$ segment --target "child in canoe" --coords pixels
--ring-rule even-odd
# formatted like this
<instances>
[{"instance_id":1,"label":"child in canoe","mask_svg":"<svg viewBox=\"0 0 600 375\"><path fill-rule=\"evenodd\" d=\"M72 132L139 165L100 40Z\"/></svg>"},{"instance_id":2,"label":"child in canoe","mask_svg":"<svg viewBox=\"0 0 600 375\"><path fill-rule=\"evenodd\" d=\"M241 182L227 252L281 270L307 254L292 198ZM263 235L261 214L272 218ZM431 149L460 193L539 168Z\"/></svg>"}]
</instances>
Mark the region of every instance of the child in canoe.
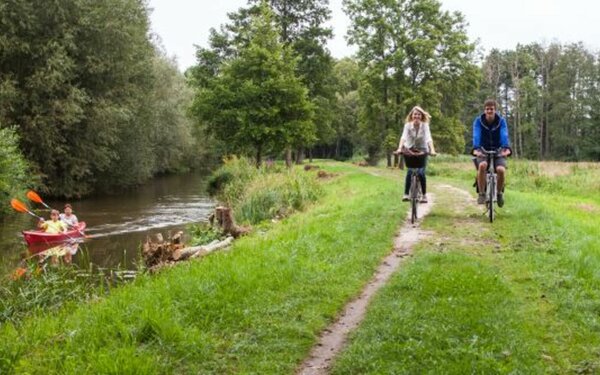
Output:
<instances>
[{"instance_id":1,"label":"child in canoe","mask_svg":"<svg viewBox=\"0 0 600 375\"><path fill-rule=\"evenodd\" d=\"M78 218L72 213L72 209L71 204L67 203L64 208L64 213L61 213L59 217L62 222L66 224L68 228L73 228L77 226L78 224Z\"/></svg>"},{"instance_id":2,"label":"child in canoe","mask_svg":"<svg viewBox=\"0 0 600 375\"><path fill-rule=\"evenodd\" d=\"M59 219L59 211L54 209L50 213L51 220L40 220L38 227L42 229L47 233L54 234L62 233L67 231L67 225Z\"/></svg>"}]
</instances>

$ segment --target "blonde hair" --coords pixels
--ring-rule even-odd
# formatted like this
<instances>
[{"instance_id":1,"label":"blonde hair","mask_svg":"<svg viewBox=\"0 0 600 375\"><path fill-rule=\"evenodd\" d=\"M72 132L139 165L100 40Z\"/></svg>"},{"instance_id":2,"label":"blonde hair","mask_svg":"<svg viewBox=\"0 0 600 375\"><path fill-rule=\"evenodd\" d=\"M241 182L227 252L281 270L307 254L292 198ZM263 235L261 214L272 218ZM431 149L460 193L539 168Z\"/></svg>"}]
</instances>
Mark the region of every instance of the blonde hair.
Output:
<instances>
[{"instance_id":1,"label":"blonde hair","mask_svg":"<svg viewBox=\"0 0 600 375\"><path fill-rule=\"evenodd\" d=\"M421 112L422 116L422 121L426 123L429 123L431 119L431 115L420 107L421 106L414 106L408 114L405 120L406 123L412 123L412 116L415 111Z\"/></svg>"}]
</instances>

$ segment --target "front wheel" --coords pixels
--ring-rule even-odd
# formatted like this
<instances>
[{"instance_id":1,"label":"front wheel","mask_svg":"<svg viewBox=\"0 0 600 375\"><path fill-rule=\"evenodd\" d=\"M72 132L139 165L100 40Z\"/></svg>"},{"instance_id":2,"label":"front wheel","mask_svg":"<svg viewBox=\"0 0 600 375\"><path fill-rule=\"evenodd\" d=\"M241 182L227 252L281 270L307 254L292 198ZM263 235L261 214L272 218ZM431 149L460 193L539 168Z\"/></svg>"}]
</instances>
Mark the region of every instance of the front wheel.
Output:
<instances>
[{"instance_id":1,"label":"front wheel","mask_svg":"<svg viewBox=\"0 0 600 375\"><path fill-rule=\"evenodd\" d=\"M495 218L494 201L496 187L495 185L495 181L492 179L490 179L490 183L488 185L488 192L489 192L487 205L488 203L488 213L490 222L493 222Z\"/></svg>"},{"instance_id":2,"label":"front wheel","mask_svg":"<svg viewBox=\"0 0 600 375\"><path fill-rule=\"evenodd\" d=\"M418 217L419 191L421 190L419 179L416 173L413 173L410 192L411 204L411 224L413 224L417 221Z\"/></svg>"}]
</instances>

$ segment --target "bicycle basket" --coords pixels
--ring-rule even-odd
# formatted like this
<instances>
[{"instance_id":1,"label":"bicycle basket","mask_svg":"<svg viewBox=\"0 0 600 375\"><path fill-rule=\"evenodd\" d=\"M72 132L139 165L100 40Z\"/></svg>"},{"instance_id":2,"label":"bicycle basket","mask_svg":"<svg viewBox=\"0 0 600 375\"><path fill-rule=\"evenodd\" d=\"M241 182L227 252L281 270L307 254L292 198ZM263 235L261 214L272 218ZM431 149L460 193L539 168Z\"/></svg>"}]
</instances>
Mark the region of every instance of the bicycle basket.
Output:
<instances>
[{"instance_id":1,"label":"bicycle basket","mask_svg":"<svg viewBox=\"0 0 600 375\"><path fill-rule=\"evenodd\" d=\"M426 155L415 156L411 155L403 155L405 162L406 166L409 168L421 168L425 167Z\"/></svg>"}]
</instances>

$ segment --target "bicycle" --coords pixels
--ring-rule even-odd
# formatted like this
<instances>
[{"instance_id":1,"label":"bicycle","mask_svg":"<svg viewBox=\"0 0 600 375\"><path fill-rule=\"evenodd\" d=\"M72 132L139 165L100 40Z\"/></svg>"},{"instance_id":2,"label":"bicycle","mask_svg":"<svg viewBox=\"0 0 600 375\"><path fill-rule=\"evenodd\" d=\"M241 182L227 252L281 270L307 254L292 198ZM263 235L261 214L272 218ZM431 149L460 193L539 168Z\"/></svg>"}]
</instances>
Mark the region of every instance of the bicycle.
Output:
<instances>
[{"instance_id":1,"label":"bicycle","mask_svg":"<svg viewBox=\"0 0 600 375\"><path fill-rule=\"evenodd\" d=\"M409 199L411 203L411 224L414 224L418 218L418 204L423 199L423 195L421 183L418 173L418 169L424 167L426 159L427 153L420 151L414 151L403 152L402 154L404 158L405 164L408 168L407 173L411 173L411 183L409 193Z\"/></svg>"},{"instance_id":2,"label":"bicycle","mask_svg":"<svg viewBox=\"0 0 600 375\"><path fill-rule=\"evenodd\" d=\"M484 155L485 153L487 159L486 186L485 194L486 200L486 214L488 214L490 222L493 222L495 218L495 212L494 205L497 201L497 178L495 162L495 156L499 154L501 147L496 150L488 151L482 147L480 150Z\"/></svg>"}]
</instances>

